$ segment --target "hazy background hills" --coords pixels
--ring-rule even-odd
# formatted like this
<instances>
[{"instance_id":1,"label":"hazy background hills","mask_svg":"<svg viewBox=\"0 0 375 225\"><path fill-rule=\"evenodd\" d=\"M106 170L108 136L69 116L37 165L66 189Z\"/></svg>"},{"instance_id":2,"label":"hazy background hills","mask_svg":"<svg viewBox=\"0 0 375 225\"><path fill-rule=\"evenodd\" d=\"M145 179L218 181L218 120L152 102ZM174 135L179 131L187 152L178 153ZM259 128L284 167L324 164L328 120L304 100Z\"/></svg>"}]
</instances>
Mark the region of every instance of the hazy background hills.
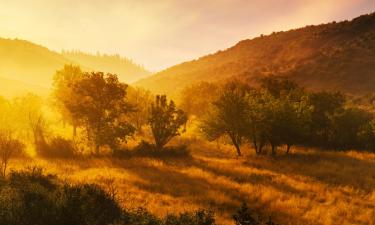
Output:
<instances>
[{"instance_id":1,"label":"hazy background hills","mask_svg":"<svg viewBox=\"0 0 375 225\"><path fill-rule=\"evenodd\" d=\"M42 46L24 40L12 39L6 39L0 38L0 95L11 96L19 93L31 91L40 94L48 92L47 89L52 85L52 78L56 71L62 68L64 64L69 64L71 63L80 65L84 70L91 71L102 71L116 73L123 82L129 83L146 76L150 74L147 70L128 59L115 55L105 55L100 54L92 55L77 51L57 53Z\"/></svg>"},{"instance_id":2,"label":"hazy background hills","mask_svg":"<svg viewBox=\"0 0 375 225\"><path fill-rule=\"evenodd\" d=\"M135 84L159 93L164 93L173 95L186 86L198 81L219 81L234 77L238 77L253 82L262 76L273 75L279 75L286 76L311 89L319 89L338 90L348 93L356 93L361 94L375 91L375 13L359 17L350 21L344 21L339 23L333 22L328 24L306 27L285 32L272 33L271 35L258 37L251 40L244 40L228 49L171 67L152 76L141 80Z\"/></svg>"}]
</instances>

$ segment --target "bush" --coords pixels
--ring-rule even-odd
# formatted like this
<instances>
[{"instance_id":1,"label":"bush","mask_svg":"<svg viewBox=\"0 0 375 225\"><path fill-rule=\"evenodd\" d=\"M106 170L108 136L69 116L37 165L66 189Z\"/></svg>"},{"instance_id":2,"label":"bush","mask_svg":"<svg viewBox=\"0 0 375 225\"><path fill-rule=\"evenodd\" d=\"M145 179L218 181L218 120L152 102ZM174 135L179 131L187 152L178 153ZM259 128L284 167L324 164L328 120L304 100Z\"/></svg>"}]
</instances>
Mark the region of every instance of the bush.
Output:
<instances>
[{"instance_id":1,"label":"bush","mask_svg":"<svg viewBox=\"0 0 375 225\"><path fill-rule=\"evenodd\" d=\"M143 140L132 150L133 155L139 156L154 157L166 157L177 158L181 157L181 158L190 156L190 153L186 145L174 146L168 146L163 148L163 151L159 151L156 146L147 142Z\"/></svg>"},{"instance_id":2,"label":"bush","mask_svg":"<svg viewBox=\"0 0 375 225\"><path fill-rule=\"evenodd\" d=\"M272 222L271 218L266 222L261 220L259 217L254 215L248 207L246 203L244 201L241 206L236 212L233 216L233 220L234 220L236 225L278 225L273 222Z\"/></svg>"},{"instance_id":3,"label":"bush","mask_svg":"<svg viewBox=\"0 0 375 225\"><path fill-rule=\"evenodd\" d=\"M213 211L202 210L176 215L169 215L164 218L158 218L142 208L123 210L118 204L113 197L98 186L93 184L80 184L74 185L60 182L54 175L45 175L41 168L36 167L21 171L12 171L7 178L0 179L0 224L13 225L44 225L48 224L69 225L216 225ZM237 225L277 225L270 221L265 223L260 221L251 213L246 204L242 206L233 217Z\"/></svg>"},{"instance_id":4,"label":"bush","mask_svg":"<svg viewBox=\"0 0 375 225\"><path fill-rule=\"evenodd\" d=\"M70 225L76 224L85 225L103 225L112 223L120 217L122 211L116 202L110 196L97 186L89 184L76 185L62 184L53 175L43 175L42 170L38 168L34 168L31 170L16 172L11 172L9 176L0 186L0 224L19 225L26 225L30 224L37 225L53 224Z\"/></svg>"},{"instance_id":5,"label":"bush","mask_svg":"<svg viewBox=\"0 0 375 225\"><path fill-rule=\"evenodd\" d=\"M75 151L73 142L64 138L60 137L53 137L50 142L43 145L43 147L40 146L38 149L38 154L43 157L50 158L71 158L75 156Z\"/></svg>"},{"instance_id":6,"label":"bush","mask_svg":"<svg viewBox=\"0 0 375 225\"><path fill-rule=\"evenodd\" d=\"M214 214L210 211L202 210L201 210L191 213L183 213L178 216L174 215L168 215L165 219L165 225L215 225L215 223Z\"/></svg>"}]
</instances>

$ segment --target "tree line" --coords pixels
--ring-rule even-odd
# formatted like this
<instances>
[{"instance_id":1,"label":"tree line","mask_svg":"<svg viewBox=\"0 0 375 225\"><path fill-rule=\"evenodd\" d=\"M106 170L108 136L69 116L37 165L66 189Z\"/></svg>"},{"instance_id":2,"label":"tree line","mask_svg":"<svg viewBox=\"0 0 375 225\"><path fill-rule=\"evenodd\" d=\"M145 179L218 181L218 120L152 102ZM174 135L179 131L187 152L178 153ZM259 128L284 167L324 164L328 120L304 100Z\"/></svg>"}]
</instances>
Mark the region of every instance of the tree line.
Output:
<instances>
[{"instance_id":1,"label":"tree line","mask_svg":"<svg viewBox=\"0 0 375 225\"><path fill-rule=\"evenodd\" d=\"M355 106L350 106L345 95L339 92L332 92L328 91L314 92L306 90L290 80L281 77L271 76L260 80L258 86L251 86L244 82L237 80L228 81L222 84L216 84L204 82L186 88L182 93L181 107L187 110L188 114L197 117L201 122L201 130L209 140L214 140L224 136L228 137L235 148L238 155L242 155L241 148L242 143L251 143L256 153L261 154L266 145L270 146L273 155L279 146L285 146L288 154L292 146L297 145L336 149L341 150L352 149L375 150L375 122L373 113Z\"/></svg>"}]
</instances>

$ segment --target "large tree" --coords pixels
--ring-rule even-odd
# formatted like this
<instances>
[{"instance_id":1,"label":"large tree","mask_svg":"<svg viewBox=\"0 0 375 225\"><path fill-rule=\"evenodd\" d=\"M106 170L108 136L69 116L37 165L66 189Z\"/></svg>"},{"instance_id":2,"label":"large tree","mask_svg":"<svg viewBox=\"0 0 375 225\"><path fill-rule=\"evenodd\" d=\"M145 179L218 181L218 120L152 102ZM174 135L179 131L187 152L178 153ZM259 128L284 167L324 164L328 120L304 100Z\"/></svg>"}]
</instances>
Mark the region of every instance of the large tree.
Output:
<instances>
[{"instance_id":1,"label":"large tree","mask_svg":"<svg viewBox=\"0 0 375 225\"><path fill-rule=\"evenodd\" d=\"M176 109L175 103L172 101L169 102L169 104L165 95L157 95L154 103L151 104L150 114L149 121L155 142L156 148L157 150L161 150L172 138L180 134L181 126L185 124L187 120L187 116L182 110Z\"/></svg>"},{"instance_id":2,"label":"large tree","mask_svg":"<svg viewBox=\"0 0 375 225\"><path fill-rule=\"evenodd\" d=\"M94 145L96 153L99 153L99 147L106 145L113 148L117 147L119 141L124 140L134 132L134 127L126 121L126 114L132 111L132 107L126 100L126 93L127 85L120 82L115 74L105 74L101 72L93 72L91 73L84 73L82 78L75 82L74 82L72 90L74 97L69 101L65 101L65 105L69 112L76 121L81 121L86 131L87 139Z\"/></svg>"}]
</instances>

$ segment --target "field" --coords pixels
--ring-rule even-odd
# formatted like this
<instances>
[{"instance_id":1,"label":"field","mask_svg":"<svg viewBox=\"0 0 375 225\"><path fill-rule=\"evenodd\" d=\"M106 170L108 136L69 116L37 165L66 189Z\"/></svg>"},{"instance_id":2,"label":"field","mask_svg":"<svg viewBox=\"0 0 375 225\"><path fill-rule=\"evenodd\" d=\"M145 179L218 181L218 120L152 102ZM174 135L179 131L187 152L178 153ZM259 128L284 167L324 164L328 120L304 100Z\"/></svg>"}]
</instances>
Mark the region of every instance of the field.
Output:
<instances>
[{"instance_id":1,"label":"field","mask_svg":"<svg viewBox=\"0 0 375 225\"><path fill-rule=\"evenodd\" d=\"M322 151L302 148L294 149L291 155L285 155L283 149L279 149L279 154L273 157L268 155L256 156L250 148L244 148L245 156L237 158L233 149L229 146L197 140L188 140L180 139L176 142L189 142L191 157L183 158L162 157L158 158L146 157L135 157L118 158L108 157L67 160L17 159L12 161L11 168L18 169L27 166L42 166L50 173L57 174L60 178L75 182L99 183L108 191L116 195L124 207L144 207L159 216L202 208L208 208L214 210L218 224L232 224L231 215L244 199L251 207L258 214L266 218L270 216L281 225L292 224L320 224L325 225L338 224L342 225L351 224L375 224L375 154L354 151L342 152Z\"/></svg>"}]
</instances>

